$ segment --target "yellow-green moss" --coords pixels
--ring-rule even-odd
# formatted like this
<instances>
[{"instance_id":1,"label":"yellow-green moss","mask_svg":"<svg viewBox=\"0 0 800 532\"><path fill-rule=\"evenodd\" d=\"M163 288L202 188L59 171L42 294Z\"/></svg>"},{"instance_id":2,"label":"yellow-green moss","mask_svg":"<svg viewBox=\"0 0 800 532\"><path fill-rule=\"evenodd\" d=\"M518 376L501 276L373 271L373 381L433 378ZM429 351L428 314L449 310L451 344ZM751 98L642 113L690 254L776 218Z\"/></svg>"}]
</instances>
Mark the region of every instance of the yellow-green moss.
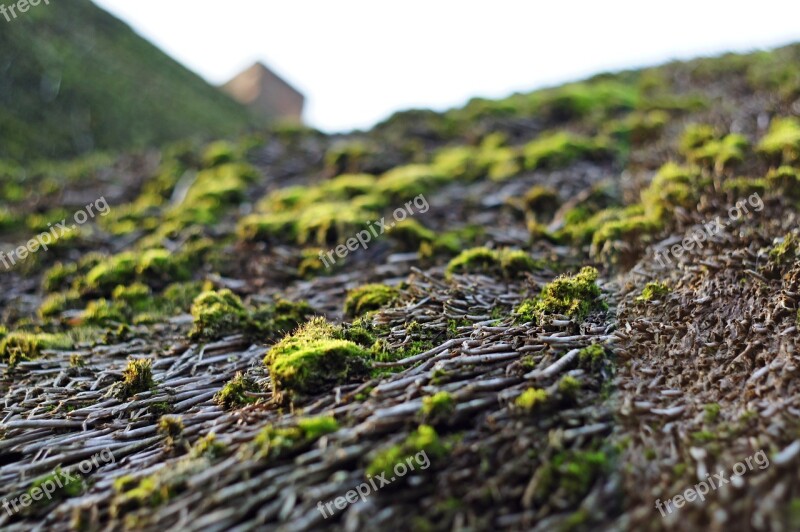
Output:
<instances>
[{"instance_id":1,"label":"yellow-green moss","mask_svg":"<svg viewBox=\"0 0 800 532\"><path fill-rule=\"evenodd\" d=\"M99 292L105 294L110 294L115 287L133 282L136 276L136 270L138 261L135 253L131 252L124 252L105 259L92 268L86 275L86 285L90 290Z\"/></svg>"},{"instance_id":2,"label":"yellow-green moss","mask_svg":"<svg viewBox=\"0 0 800 532\"><path fill-rule=\"evenodd\" d=\"M378 452L366 468L366 475L373 476L384 474L388 478L394 475L394 469L396 465L423 452L427 455L428 459L432 461L442 458L449 453L448 446L441 442L438 435L433 427L426 425L420 425L417 430L413 432L401 443Z\"/></svg>"},{"instance_id":3,"label":"yellow-green moss","mask_svg":"<svg viewBox=\"0 0 800 532\"><path fill-rule=\"evenodd\" d=\"M449 181L451 177L446 175L434 166L415 164L395 168L383 174L376 182L376 192L389 198L393 201L406 201L425 193Z\"/></svg>"},{"instance_id":4,"label":"yellow-green moss","mask_svg":"<svg viewBox=\"0 0 800 532\"><path fill-rule=\"evenodd\" d=\"M215 402L224 408L229 409L239 407L256 402L257 398L247 396L244 392L251 392L255 393L260 391L259 387L253 379L238 371L235 376L223 386L223 387L214 397Z\"/></svg>"},{"instance_id":5,"label":"yellow-green moss","mask_svg":"<svg viewBox=\"0 0 800 532\"><path fill-rule=\"evenodd\" d=\"M593 160L610 156L610 150L605 142L599 139L593 139L572 134L567 132L559 131L559 132L543 135L527 144L523 148L525 167L530 170L539 169L555 169L567 166L576 160L584 158Z\"/></svg>"},{"instance_id":6,"label":"yellow-green moss","mask_svg":"<svg viewBox=\"0 0 800 532\"><path fill-rule=\"evenodd\" d=\"M77 291L73 291L53 293L47 296L42 302L38 311L41 318L50 318L58 315L67 310L79 309L81 306L81 300L80 295Z\"/></svg>"},{"instance_id":7,"label":"yellow-green moss","mask_svg":"<svg viewBox=\"0 0 800 532\"><path fill-rule=\"evenodd\" d=\"M43 351L52 350L67 350L73 347L73 340L66 335L42 333L35 334L27 332L18 331L0 335L0 360L12 367L21 361L32 360L40 357Z\"/></svg>"},{"instance_id":8,"label":"yellow-green moss","mask_svg":"<svg viewBox=\"0 0 800 532\"><path fill-rule=\"evenodd\" d=\"M191 313L194 319L192 329L189 334L190 338L194 339L213 340L232 333L241 332L245 324L246 316L246 311L239 297L234 294L228 289L223 289L218 291L206 291L197 296L192 304Z\"/></svg>"},{"instance_id":9,"label":"yellow-green moss","mask_svg":"<svg viewBox=\"0 0 800 532\"><path fill-rule=\"evenodd\" d=\"M52 473L35 479L26 493L31 496L36 489L40 494L45 484L56 487L55 491L50 491L47 501L41 501L41 497L39 497L42 504L52 501L71 497L76 497L82 494L85 487L84 479L76 472L69 475L63 475L59 466Z\"/></svg>"},{"instance_id":10,"label":"yellow-green moss","mask_svg":"<svg viewBox=\"0 0 800 532\"><path fill-rule=\"evenodd\" d=\"M123 378L116 391L116 396L121 399L126 399L142 392L147 391L155 386L152 374L152 359L133 359L128 361L127 367L123 370Z\"/></svg>"},{"instance_id":11,"label":"yellow-green moss","mask_svg":"<svg viewBox=\"0 0 800 532\"><path fill-rule=\"evenodd\" d=\"M523 201L526 208L534 214L538 220L545 220L550 219L557 210L560 204L560 199L556 190L551 187L540 185L534 185L526 191L523 197Z\"/></svg>"},{"instance_id":12,"label":"yellow-green moss","mask_svg":"<svg viewBox=\"0 0 800 532\"><path fill-rule=\"evenodd\" d=\"M500 276L511 279L533 271L542 267L541 263L534 260L525 252L521 250L513 250L505 248L498 250L493 250L483 247L479 247L466 250L451 260L448 264L445 273L448 278L454 274L477 273Z\"/></svg>"},{"instance_id":13,"label":"yellow-green moss","mask_svg":"<svg viewBox=\"0 0 800 532\"><path fill-rule=\"evenodd\" d=\"M743 160L748 143L744 136L737 134L731 134L720 137L711 126L699 124L691 124L685 131L680 141L681 151L690 162L709 167L721 172L726 168Z\"/></svg>"},{"instance_id":14,"label":"yellow-green moss","mask_svg":"<svg viewBox=\"0 0 800 532\"><path fill-rule=\"evenodd\" d=\"M528 388L520 395L515 400L515 405L516 407L526 411L531 412L546 404L549 398L546 390L535 388Z\"/></svg>"},{"instance_id":15,"label":"yellow-green moss","mask_svg":"<svg viewBox=\"0 0 800 532\"><path fill-rule=\"evenodd\" d=\"M399 298L400 294L399 289L382 284L367 284L348 291L344 305L344 311L345 315L351 318L356 318L361 316L368 312L377 310L383 307L390 305Z\"/></svg>"},{"instance_id":16,"label":"yellow-green moss","mask_svg":"<svg viewBox=\"0 0 800 532\"><path fill-rule=\"evenodd\" d=\"M277 428L269 425L262 430L255 438L254 445L261 457L275 459L302 446L312 443L324 435L335 432L339 430L339 424L333 416L318 416L316 417L299 419L295 426Z\"/></svg>"},{"instance_id":17,"label":"yellow-green moss","mask_svg":"<svg viewBox=\"0 0 800 532\"><path fill-rule=\"evenodd\" d=\"M761 140L757 146L757 150L772 161L777 163L790 164L800 160L800 120L793 117L787 117L783 118L774 118L767 133Z\"/></svg>"},{"instance_id":18,"label":"yellow-green moss","mask_svg":"<svg viewBox=\"0 0 800 532\"><path fill-rule=\"evenodd\" d=\"M333 385L340 384L363 378L368 375L367 350L353 342L336 338L341 331L323 318L313 318L292 334L287 336L271 348L264 360L269 369L275 391L287 391L291 393L305 395L322 391Z\"/></svg>"},{"instance_id":19,"label":"yellow-green moss","mask_svg":"<svg viewBox=\"0 0 800 532\"><path fill-rule=\"evenodd\" d=\"M601 367L606 357L606 352L602 345L598 344L593 344L580 350L578 354L579 366L587 370L595 370Z\"/></svg>"},{"instance_id":20,"label":"yellow-green moss","mask_svg":"<svg viewBox=\"0 0 800 532\"><path fill-rule=\"evenodd\" d=\"M456 403L451 394L445 391L442 391L430 396L423 397L423 402L420 412L424 418L428 419L439 418L445 418L451 415L455 410Z\"/></svg>"},{"instance_id":21,"label":"yellow-green moss","mask_svg":"<svg viewBox=\"0 0 800 532\"><path fill-rule=\"evenodd\" d=\"M84 323L90 325L103 326L124 323L127 321L123 310L117 305L105 299L97 299L89 302L84 311L82 317Z\"/></svg>"},{"instance_id":22,"label":"yellow-green moss","mask_svg":"<svg viewBox=\"0 0 800 532\"><path fill-rule=\"evenodd\" d=\"M642 294L636 298L637 301L642 302L646 302L655 299L661 299L671 292L671 288L666 283L654 281L655 282L648 282L642 291Z\"/></svg>"},{"instance_id":23,"label":"yellow-green moss","mask_svg":"<svg viewBox=\"0 0 800 532\"><path fill-rule=\"evenodd\" d=\"M536 299L523 301L516 309L517 322L540 321L546 316L555 314L565 316L580 322L593 310L604 310L608 307L600 299L601 292L596 282L599 273L592 267L584 267L575 276L562 275L546 285Z\"/></svg>"}]
</instances>

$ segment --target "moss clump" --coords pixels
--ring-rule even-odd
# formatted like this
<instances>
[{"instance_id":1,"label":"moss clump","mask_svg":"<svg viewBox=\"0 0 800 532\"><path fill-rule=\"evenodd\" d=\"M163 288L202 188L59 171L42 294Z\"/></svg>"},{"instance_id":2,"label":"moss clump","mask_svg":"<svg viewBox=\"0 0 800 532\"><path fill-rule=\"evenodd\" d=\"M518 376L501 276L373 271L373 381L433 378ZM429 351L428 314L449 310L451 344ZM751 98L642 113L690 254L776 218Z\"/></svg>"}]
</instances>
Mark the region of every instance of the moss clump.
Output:
<instances>
[{"instance_id":1,"label":"moss clump","mask_svg":"<svg viewBox=\"0 0 800 532\"><path fill-rule=\"evenodd\" d=\"M757 146L757 150L769 158L773 162L785 164L791 164L800 160L800 121L796 118L791 117L789 118L775 118L772 123L768 132L761 140Z\"/></svg>"},{"instance_id":2,"label":"moss clump","mask_svg":"<svg viewBox=\"0 0 800 532\"><path fill-rule=\"evenodd\" d=\"M124 252L105 259L92 268L86 275L86 286L89 290L98 292L109 295L116 286L128 284L134 281L136 276L137 258L133 252Z\"/></svg>"},{"instance_id":3,"label":"moss clump","mask_svg":"<svg viewBox=\"0 0 800 532\"><path fill-rule=\"evenodd\" d=\"M790 233L784 237L780 243L772 247L769 251L769 255L770 261L778 265L784 265L793 262L797 255L798 247L798 239L794 234Z\"/></svg>"},{"instance_id":4,"label":"moss clump","mask_svg":"<svg viewBox=\"0 0 800 532\"><path fill-rule=\"evenodd\" d=\"M264 360L269 369L275 391L285 390L294 394L305 395L322 391L333 385L345 383L368 376L367 350L353 342L336 337L342 331L322 318L313 318L294 333L287 336L270 349Z\"/></svg>"},{"instance_id":5,"label":"moss clump","mask_svg":"<svg viewBox=\"0 0 800 532\"><path fill-rule=\"evenodd\" d=\"M203 283L199 282L190 281L184 282L173 283L167 286L162 293L162 297L167 305L174 310L184 312L189 310L192 303L203 291Z\"/></svg>"},{"instance_id":6,"label":"moss clump","mask_svg":"<svg viewBox=\"0 0 800 532\"><path fill-rule=\"evenodd\" d=\"M190 274L180 255L175 255L167 249L149 249L142 254L138 261L136 269L138 275L147 280L150 284L162 286L171 281L174 282L187 280Z\"/></svg>"},{"instance_id":7,"label":"moss clump","mask_svg":"<svg viewBox=\"0 0 800 532\"><path fill-rule=\"evenodd\" d=\"M270 425L264 428L254 440L254 444L260 456L274 459L295 451L317 440L324 435L335 432L339 429L339 424L333 416L319 416L317 417L300 419L295 426L277 428Z\"/></svg>"},{"instance_id":8,"label":"moss clump","mask_svg":"<svg viewBox=\"0 0 800 532\"><path fill-rule=\"evenodd\" d=\"M221 442L217 441L216 436L213 432L200 438L193 444L188 456L193 459L202 458L213 460L222 456L228 448Z\"/></svg>"},{"instance_id":9,"label":"moss clump","mask_svg":"<svg viewBox=\"0 0 800 532\"><path fill-rule=\"evenodd\" d=\"M34 490L41 493L44 485L55 486L55 491L51 491L47 500L41 503L49 502L54 499L62 499L72 497L76 497L82 494L85 488L85 484L81 476L76 473L66 476L62 474L60 467L57 467L52 473L38 478L32 482L31 486L27 492L29 496L33 494Z\"/></svg>"},{"instance_id":10,"label":"moss clump","mask_svg":"<svg viewBox=\"0 0 800 532\"><path fill-rule=\"evenodd\" d=\"M478 247L464 251L449 262L446 269L446 277L450 278L453 274L474 273L480 273L499 276L509 279L518 277L541 267L541 263L536 261L523 251L504 248L499 250L493 250L483 247Z\"/></svg>"},{"instance_id":11,"label":"moss clump","mask_svg":"<svg viewBox=\"0 0 800 532\"><path fill-rule=\"evenodd\" d=\"M247 329L250 334L265 340L269 340L280 337L293 330L306 321L314 313L308 302L292 302L282 299L278 299L272 304L267 304L259 307L249 315Z\"/></svg>"},{"instance_id":12,"label":"moss clump","mask_svg":"<svg viewBox=\"0 0 800 532\"><path fill-rule=\"evenodd\" d=\"M642 201L647 215L660 220L666 220L677 207L692 210L696 207L701 191L705 184L700 178L699 170L695 167L681 166L670 162L662 166L653 179L649 187L642 192Z\"/></svg>"},{"instance_id":13,"label":"moss clump","mask_svg":"<svg viewBox=\"0 0 800 532\"><path fill-rule=\"evenodd\" d=\"M547 403L549 397L546 390L535 388L528 388L520 395L515 400L515 406L520 409L530 412L540 408Z\"/></svg>"},{"instance_id":14,"label":"moss clump","mask_svg":"<svg viewBox=\"0 0 800 532\"><path fill-rule=\"evenodd\" d=\"M722 184L722 190L731 193L734 198L740 198L756 194L763 195L767 190L770 184L767 179L756 179L748 177L738 177L725 180ZM792 190L798 190L796 187Z\"/></svg>"},{"instance_id":15,"label":"moss clump","mask_svg":"<svg viewBox=\"0 0 800 532\"><path fill-rule=\"evenodd\" d=\"M383 307L390 305L399 299L400 295L399 289L382 284L367 284L351 290L347 294L344 305L344 314L350 318L356 318L361 316L368 312L377 310Z\"/></svg>"},{"instance_id":16,"label":"moss clump","mask_svg":"<svg viewBox=\"0 0 800 532\"><path fill-rule=\"evenodd\" d=\"M713 168L717 173L721 173L724 169L744 159L744 150L749 146L746 138L738 134L730 134L720 138L711 126L694 124L687 127L681 140L681 150L690 162Z\"/></svg>"},{"instance_id":17,"label":"moss clump","mask_svg":"<svg viewBox=\"0 0 800 532\"><path fill-rule=\"evenodd\" d=\"M526 191L523 197L523 201L526 208L535 216L537 220L546 220L551 218L558 208L560 203L560 199L557 192L551 187L539 185L535 185Z\"/></svg>"},{"instance_id":18,"label":"moss clump","mask_svg":"<svg viewBox=\"0 0 800 532\"><path fill-rule=\"evenodd\" d=\"M420 412L425 419L432 419L436 418L441 419L450 416L455 410L456 403L451 394L445 391L442 391L430 396L423 397L423 403Z\"/></svg>"},{"instance_id":19,"label":"moss clump","mask_svg":"<svg viewBox=\"0 0 800 532\"><path fill-rule=\"evenodd\" d=\"M784 195L789 198L796 200L800 200L800 171L793 167L784 165L769 171L766 177L766 180L770 187L780 191Z\"/></svg>"},{"instance_id":20,"label":"moss clump","mask_svg":"<svg viewBox=\"0 0 800 532\"><path fill-rule=\"evenodd\" d=\"M564 167L579 159L584 158L592 160L606 158L610 155L610 151L606 144L603 140L597 140L575 135L565 132L559 132L551 134L544 135L525 145L523 151L526 168L530 170L541 169L556 169Z\"/></svg>"},{"instance_id":21,"label":"moss clump","mask_svg":"<svg viewBox=\"0 0 800 532\"><path fill-rule=\"evenodd\" d=\"M181 439L184 429L184 425L181 417L177 416L165 415L160 417L158 424L158 433L164 436L167 449L173 448L174 444Z\"/></svg>"},{"instance_id":22,"label":"moss clump","mask_svg":"<svg viewBox=\"0 0 800 532\"><path fill-rule=\"evenodd\" d=\"M191 312L194 319L193 327L189 334L191 339L213 340L232 333L243 330L246 319L246 311L239 297L234 294L228 289L223 289L218 291L206 291L197 296L192 305Z\"/></svg>"},{"instance_id":23,"label":"moss clump","mask_svg":"<svg viewBox=\"0 0 800 532\"><path fill-rule=\"evenodd\" d=\"M67 310L77 309L81 307L81 300L80 295L77 291L73 291L55 293L48 295L42 302L39 308L38 312L40 316L45 319L54 317L62 313Z\"/></svg>"},{"instance_id":24,"label":"moss clump","mask_svg":"<svg viewBox=\"0 0 800 532\"><path fill-rule=\"evenodd\" d=\"M254 380L240 372L237 372L233 379L226 383L223 387L214 397L214 401L222 407L228 409L239 407L256 402L258 398L247 396L245 392L258 393L260 389Z\"/></svg>"},{"instance_id":25,"label":"moss clump","mask_svg":"<svg viewBox=\"0 0 800 532\"><path fill-rule=\"evenodd\" d=\"M718 418L721 411L721 406L717 403L711 403L704 406L704 418L707 423L711 423L715 422Z\"/></svg>"},{"instance_id":26,"label":"moss clump","mask_svg":"<svg viewBox=\"0 0 800 532\"><path fill-rule=\"evenodd\" d=\"M596 370L601 366L606 358L606 352L602 345L598 344L593 344L580 350L578 354L578 358L580 367L589 370Z\"/></svg>"},{"instance_id":27,"label":"moss clump","mask_svg":"<svg viewBox=\"0 0 800 532\"><path fill-rule=\"evenodd\" d=\"M399 201L403 202L420 195L423 195L430 190L448 182L452 177L445 174L434 166L418 164L413 164L395 168L385 173L377 180L375 192L395 202Z\"/></svg>"},{"instance_id":28,"label":"moss clump","mask_svg":"<svg viewBox=\"0 0 800 532\"><path fill-rule=\"evenodd\" d=\"M422 225L422 224L413 219L409 219L398 223L388 234L390 238L400 244L401 249L405 251L416 251L424 243L428 243L433 242L436 238L436 233Z\"/></svg>"},{"instance_id":29,"label":"moss clump","mask_svg":"<svg viewBox=\"0 0 800 532\"><path fill-rule=\"evenodd\" d=\"M126 367L123 371L123 379L116 391L116 396L121 399L126 399L142 392L147 391L155 386L152 373L152 360L148 359L134 359L129 361Z\"/></svg>"},{"instance_id":30,"label":"moss clump","mask_svg":"<svg viewBox=\"0 0 800 532\"><path fill-rule=\"evenodd\" d=\"M0 335L0 361L7 363L10 367L14 367L21 361L32 360L40 357L43 351L50 350L66 350L73 347L73 340L66 335L58 334L39 333L37 334L26 332L12 332L4 335Z\"/></svg>"},{"instance_id":31,"label":"moss clump","mask_svg":"<svg viewBox=\"0 0 800 532\"><path fill-rule=\"evenodd\" d=\"M546 285L536 299L523 301L516 309L518 323L533 321L540 322L548 315L562 315L580 322L593 310L606 310L606 305L600 299L601 292L596 282L599 273L592 267L584 267L575 276L562 275Z\"/></svg>"},{"instance_id":32,"label":"moss clump","mask_svg":"<svg viewBox=\"0 0 800 532\"><path fill-rule=\"evenodd\" d=\"M566 398L572 400L576 398L581 386L580 380L570 375L566 375L558 382L558 391Z\"/></svg>"},{"instance_id":33,"label":"moss clump","mask_svg":"<svg viewBox=\"0 0 800 532\"><path fill-rule=\"evenodd\" d=\"M366 468L367 475L374 476L383 474L388 478L394 475L394 468L398 464L414 457L418 454L424 452L430 461L446 456L449 452L448 446L441 442L438 435L433 427L426 425L420 425L417 430L413 432L401 443L379 452Z\"/></svg>"},{"instance_id":34,"label":"moss clump","mask_svg":"<svg viewBox=\"0 0 800 532\"><path fill-rule=\"evenodd\" d=\"M575 504L583 498L597 480L608 467L609 461L605 453L601 451L565 451L555 455L550 462L540 467L545 468L539 476L542 480L537 489L537 496L543 499L556 496L560 500L567 500L571 504Z\"/></svg>"},{"instance_id":35,"label":"moss clump","mask_svg":"<svg viewBox=\"0 0 800 532\"><path fill-rule=\"evenodd\" d=\"M666 283L660 282L648 282L642 291L642 294L636 298L636 301L641 302L646 302L655 299L661 299L671 292L671 288Z\"/></svg>"},{"instance_id":36,"label":"moss clump","mask_svg":"<svg viewBox=\"0 0 800 532\"><path fill-rule=\"evenodd\" d=\"M217 141L208 145L202 155L202 163L205 168L211 168L222 164L231 163L236 160L236 150L234 145L226 141Z\"/></svg>"},{"instance_id":37,"label":"moss clump","mask_svg":"<svg viewBox=\"0 0 800 532\"><path fill-rule=\"evenodd\" d=\"M121 309L113 303L105 299L100 299L89 302L84 311L82 318L84 323L90 325L104 326L125 323L126 321L125 315Z\"/></svg>"},{"instance_id":38,"label":"moss clump","mask_svg":"<svg viewBox=\"0 0 800 532\"><path fill-rule=\"evenodd\" d=\"M58 262L50 268L44 273L42 281L42 286L45 292L53 292L67 286L68 282L76 276L78 272L78 265L74 263L69 263L65 264Z\"/></svg>"}]
</instances>

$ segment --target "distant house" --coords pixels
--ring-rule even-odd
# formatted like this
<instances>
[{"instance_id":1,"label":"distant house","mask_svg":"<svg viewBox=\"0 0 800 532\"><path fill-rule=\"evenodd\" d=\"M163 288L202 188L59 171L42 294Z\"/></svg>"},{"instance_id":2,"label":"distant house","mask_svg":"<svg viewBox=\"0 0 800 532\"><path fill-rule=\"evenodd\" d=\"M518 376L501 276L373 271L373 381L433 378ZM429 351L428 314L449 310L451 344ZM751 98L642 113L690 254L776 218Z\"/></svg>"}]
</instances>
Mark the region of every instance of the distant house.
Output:
<instances>
[{"instance_id":1,"label":"distant house","mask_svg":"<svg viewBox=\"0 0 800 532\"><path fill-rule=\"evenodd\" d=\"M222 90L230 95L236 100L249 108L257 114L267 119L301 123L305 99L303 95L261 63L258 62L233 78L222 86Z\"/></svg>"}]
</instances>

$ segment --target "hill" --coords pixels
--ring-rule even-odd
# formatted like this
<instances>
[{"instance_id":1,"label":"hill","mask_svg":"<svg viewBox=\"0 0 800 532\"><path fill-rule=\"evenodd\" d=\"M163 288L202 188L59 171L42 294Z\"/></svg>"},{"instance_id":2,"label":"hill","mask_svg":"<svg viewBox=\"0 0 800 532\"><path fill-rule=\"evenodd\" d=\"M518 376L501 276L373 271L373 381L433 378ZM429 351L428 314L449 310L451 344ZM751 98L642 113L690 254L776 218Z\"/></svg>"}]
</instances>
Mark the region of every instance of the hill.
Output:
<instances>
[{"instance_id":1,"label":"hill","mask_svg":"<svg viewBox=\"0 0 800 532\"><path fill-rule=\"evenodd\" d=\"M4 19L0 39L0 135L3 139L0 157L28 160L35 158L63 158L96 150L129 149L154 145L195 135L210 137L228 135L243 131L253 121L244 108L139 36L126 25L88 0L72 0L37 6L8 23Z\"/></svg>"},{"instance_id":2,"label":"hill","mask_svg":"<svg viewBox=\"0 0 800 532\"><path fill-rule=\"evenodd\" d=\"M800 308L800 44L768 52L707 58L593 78L497 101L477 100L442 114L418 109L396 114L368 132L329 136L308 129L283 127L205 144L181 143L162 147L156 155L95 156L25 174L6 164L0 237L12 243L0 260L18 262L0 275L0 393L0 493L11 505L0 516L4 531L38 528L360 530L792 530L800 523L797 357ZM66 473L77 477L47 500L30 501Z\"/></svg>"}]
</instances>

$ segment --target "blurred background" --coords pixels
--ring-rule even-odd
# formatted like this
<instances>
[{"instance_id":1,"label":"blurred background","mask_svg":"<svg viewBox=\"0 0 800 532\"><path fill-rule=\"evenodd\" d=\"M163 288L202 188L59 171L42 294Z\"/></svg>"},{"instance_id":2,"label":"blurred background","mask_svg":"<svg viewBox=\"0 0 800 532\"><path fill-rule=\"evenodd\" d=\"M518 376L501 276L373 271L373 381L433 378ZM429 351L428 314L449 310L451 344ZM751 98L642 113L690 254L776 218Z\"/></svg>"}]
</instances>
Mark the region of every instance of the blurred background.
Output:
<instances>
[{"instance_id":1,"label":"blurred background","mask_svg":"<svg viewBox=\"0 0 800 532\"><path fill-rule=\"evenodd\" d=\"M229 0L224 3L192 0L137 0L97 0L97 4L113 13L173 57L214 84L222 84L256 61L262 61L308 97L304 117L308 125L330 132L369 127L398 110L419 107L441 110L461 105L474 96L494 98L578 79L598 72L655 65L669 60L778 46L796 40L800 34L800 3L790 0L758 2L703 2L680 0L659 8L628 0L598 2L526 2L503 0L490 3L447 0L379 3L360 0L272 2L256 0Z\"/></svg>"}]
</instances>

